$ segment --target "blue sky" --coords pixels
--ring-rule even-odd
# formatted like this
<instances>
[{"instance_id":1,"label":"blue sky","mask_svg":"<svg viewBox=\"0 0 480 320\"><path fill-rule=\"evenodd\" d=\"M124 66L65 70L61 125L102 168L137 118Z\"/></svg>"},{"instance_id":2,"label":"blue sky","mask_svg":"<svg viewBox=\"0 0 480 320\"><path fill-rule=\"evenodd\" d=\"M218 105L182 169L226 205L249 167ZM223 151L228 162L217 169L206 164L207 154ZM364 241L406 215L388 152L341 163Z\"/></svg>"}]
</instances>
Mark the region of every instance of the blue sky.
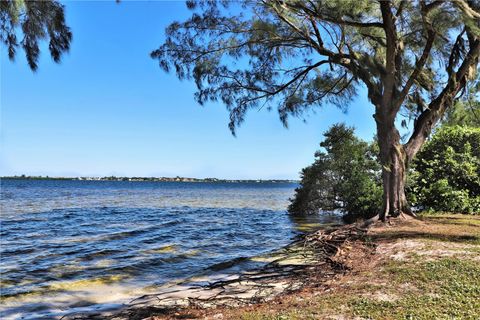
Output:
<instances>
[{"instance_id":1,"label":"blue sky","mask_svg":"<svg viewBox=\"0 0 480 320\"><path fill-rule=\"evenodd\" d=\"M282 126L275 111L250 111L245 122L238 130L236 138L231 135L228 126L228 114L223 105L211 103L201 107L193 100L194 84L187 81L180 82L173 74L165 74L148 55L161 44L166 26L174 20L183 20L190 15L183 1L169 2L150 1L140 2L123 2L117 5L113 0L100 2L66 2L66 17L74 36L70 53L64 56L61 64L54 64L47 51L43 49L37 73L31 73L21 50L13 64L8 60L4 46L1 53L1 136L0 175L26 174L31 175L72 176L86 175L99 176L111 175L132 176L177 176L233 178L275 178L296 179L301 168L311 163L324 131L335 122L343 122L355 126L360 137L370 140L374 133L373 107L368 102L365 94L359 95L351 105L348 113L344 114L333 106L317 110L308 117L306 123L298 119L290 119L288 130Z\"/></svg>"}]
</instances>

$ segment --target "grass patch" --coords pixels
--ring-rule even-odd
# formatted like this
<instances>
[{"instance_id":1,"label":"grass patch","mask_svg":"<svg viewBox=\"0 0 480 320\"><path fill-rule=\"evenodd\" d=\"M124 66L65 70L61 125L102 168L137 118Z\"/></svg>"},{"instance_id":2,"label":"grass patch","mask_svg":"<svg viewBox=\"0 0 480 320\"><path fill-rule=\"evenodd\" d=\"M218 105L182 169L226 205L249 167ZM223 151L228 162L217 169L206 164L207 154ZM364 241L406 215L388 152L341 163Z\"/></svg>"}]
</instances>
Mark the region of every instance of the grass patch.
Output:
<instances>
[{"instance_id":1,"label":"grass patch","mask_svg":"<svg viewBox=\"0 0 480 320\"><path fill-rule=\"evenodd\" d=\"M298 303L288 302L284 310L278 309L268 311L264 309L256 311L246 311L241 315L241 319L248 320L324 319L337 315L342 315L348 319L358 317L363 319L478 319L480 312L480 265L474 261L451 258L443 258L438 260L419 264L399 262L391 262L384 267L382 276L390 280L388 288L376 285L368 286L364 283L350 289L348 293L335 293L320 295ZM381 301L374 298L367 298L361 294L367 291L371 293L379 289L389 289L388 292L394 293L399 298L392 301ZM399 288L403 284L412 284L412 289Z\"/></svg>"},{"instance_id":2,"label":"grass patch","mask_svg":"<svg viewBox=\"0 0 480 320\"><path fill-rule=\"evenodd\" d=\"M386 240L393 241L400 239L407 239L426 240L448 242L452 242L462 244L480 245L480 216L476 215L444 214L438 215L422 215L423 224L413 223L402 224L391 228L384 228L371 237L374 242Z\"/></svg>"},{"instance_id":3,"label":"grass patch","mask_svg":"<svg viewBox=\"0 0 480 320\"><path fill-rule=\"evenodd\" d=\"M287 301L284 309L278 309L266 311L265 309L243 312L239 318L243 320L284 320L323 319L325 314L334 315L339 313L339 309L349 296L345 294L328 294L298 302Z\"/></svg>"},{"instance_id":4,"label":"grass patch","mask_svg":"<svg viewBox=\"0 0 480 320\"><path fill-rule=\"evenodd\" d=\"M350 283L343 289L307 298L300 302L291 298L283 302L282 306L271 308L267 306L251 311L246 310L237 317L245 320L328 319L337 316L349 319L357 318L368 319L478 319L480 312L480 263L465 256L435 256L429 257L417 253L413 247L407 256L407 260L399 261L387 259L382 265L380 269L363 272L363 280ZM425 224L409 224L383 230L364 239L367 245L374 246L378 241L419 240L425 243L423 250L435 250L441 243L456 243L446 247L450 251L459 251L480 252L480 216L450 215L425 215L423 219Z\"/></svg>"},{"instance_id":5,"label":"grass patch","mask_svg":"<svg viewBox=\"0 0 480 320\"><path fill-rule=\"evenodd\" d=\"M478 319L480 312L480 264L474 261L451 258L443 258L438 260L416 265L395 262L388 265L385 270L389 277L396 286L403 283L411 283L422 293L404 292L400 299L393 301L377 301L372 299L358 298L351 301L350 306L355 316L376 319Z\"/></svg>"}]
</instances>

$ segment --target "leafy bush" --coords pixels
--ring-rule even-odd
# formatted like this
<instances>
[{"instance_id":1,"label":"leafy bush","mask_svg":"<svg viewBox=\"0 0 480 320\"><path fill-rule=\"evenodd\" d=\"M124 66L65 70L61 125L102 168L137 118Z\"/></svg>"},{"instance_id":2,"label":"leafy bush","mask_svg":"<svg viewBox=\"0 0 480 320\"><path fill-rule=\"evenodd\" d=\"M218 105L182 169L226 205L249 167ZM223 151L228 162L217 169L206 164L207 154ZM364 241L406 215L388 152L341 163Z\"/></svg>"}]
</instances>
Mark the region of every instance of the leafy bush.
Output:
<instances>
[{"instance_id":1,"label":"leafy bush","mask_svg":"<svg viewBox=\"0 0 480 320\"><path fill-rule=\"evenodd\" d=\"M302 170L300 187L296 189L296 193L288 209L290 213L298 215L318 213L320 211L342 211L349 220L353 220L359 217L366 217L373 216L381 206L382 187L380 181L380 167L377 160L376 146L361 140L355 137L353 128L347 127L343 124L338 124L331 127L324 135L325 139L320 145L323 149L315 153L315 162Z\"/></svg>"},{"instance_id":2,"label":"leafy bush","mask_svg":"<svg viewBox=\"0 0 480 320\"><path fill-rule=\"evenodd\" d=\"M419 209L431 211L444 211L464 213L480 213L480 128L476 128L456 126L445 126L436 132L430 141L426 143L412 164L408 185L408 191L409 200Z\"/></svg>"},{"instance_id":3,"label":"leafy bush","mask_svg":"<svg viewBox=\"0 0 480 320\"><path fill-rule=\"evenodd\" d=\"M377 157L376 143L369 144L355 137L353 128L349 128L341 123L330 128L324 135L325 139L320 145L323 149L316 152L314 163L302 170L300 185L288 209L290 213L297 215L312 214L324 211L341 211L347 221L371 217L382 207L382 189L380 176L381 172ZM408 174L407 193L410 202L416 209L429 211L467 213L480 213L480 128L474 128L455 126L444 126L435 133L430 141L426 143L413 162Z\"/></svg>"}]
</instances>

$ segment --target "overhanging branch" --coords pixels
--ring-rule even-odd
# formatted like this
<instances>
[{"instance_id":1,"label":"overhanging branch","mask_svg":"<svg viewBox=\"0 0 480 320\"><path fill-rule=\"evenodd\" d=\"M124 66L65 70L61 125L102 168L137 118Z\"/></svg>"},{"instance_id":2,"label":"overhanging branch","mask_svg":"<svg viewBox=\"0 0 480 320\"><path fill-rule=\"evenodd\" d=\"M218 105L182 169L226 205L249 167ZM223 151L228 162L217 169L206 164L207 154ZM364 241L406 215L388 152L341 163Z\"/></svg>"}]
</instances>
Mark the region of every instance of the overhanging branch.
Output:
<instances>
[{"instance_id":1,"label":"overhanging branch","mask_svg":"<svg viewBox=\"0 0 480 320\"><path fill-rule=\"evenodd\" d=\"M453 101L455 97L465 84L469 75L470 69L477 67L480 54L480 39L477 38L471 45L470 49L461 65L457 71L451 74L445 87L437 97L430 102L427 109L421 113L416 122L413 133L408 141L405 145L405 149L407 153L408 158L412 159L418 151L427 137L430 133L433 127Z\"/></svg>"}]
</instances>

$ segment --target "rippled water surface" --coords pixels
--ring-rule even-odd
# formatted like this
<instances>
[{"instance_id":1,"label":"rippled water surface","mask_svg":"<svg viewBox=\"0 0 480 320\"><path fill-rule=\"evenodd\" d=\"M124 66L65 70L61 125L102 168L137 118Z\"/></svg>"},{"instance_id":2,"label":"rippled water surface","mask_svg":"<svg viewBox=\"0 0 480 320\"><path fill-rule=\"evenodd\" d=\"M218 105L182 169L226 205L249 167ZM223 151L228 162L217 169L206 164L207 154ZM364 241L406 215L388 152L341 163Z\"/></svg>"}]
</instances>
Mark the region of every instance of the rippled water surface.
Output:
<instances>
[{"instance_id":1,"label":"rippled water surface","mask_svg":"<svg viewBox=\"0 0 480 320\"><path fill-rule=\"evenodd\" d=\"M289 243L297 235L311 226L322 222L320 218L294 221L287 215L285 209L296 185L287 183L203 183L31 180L6 180L1 180L1 249L1 287L0 316L8 318L35 318L60 316L68 312L114 307L170 281L204 273L217 272L222 263L241 257L250 257L271 251ZM252 267L246 263L237 268Z\"/></svg>"}]
</instances>

